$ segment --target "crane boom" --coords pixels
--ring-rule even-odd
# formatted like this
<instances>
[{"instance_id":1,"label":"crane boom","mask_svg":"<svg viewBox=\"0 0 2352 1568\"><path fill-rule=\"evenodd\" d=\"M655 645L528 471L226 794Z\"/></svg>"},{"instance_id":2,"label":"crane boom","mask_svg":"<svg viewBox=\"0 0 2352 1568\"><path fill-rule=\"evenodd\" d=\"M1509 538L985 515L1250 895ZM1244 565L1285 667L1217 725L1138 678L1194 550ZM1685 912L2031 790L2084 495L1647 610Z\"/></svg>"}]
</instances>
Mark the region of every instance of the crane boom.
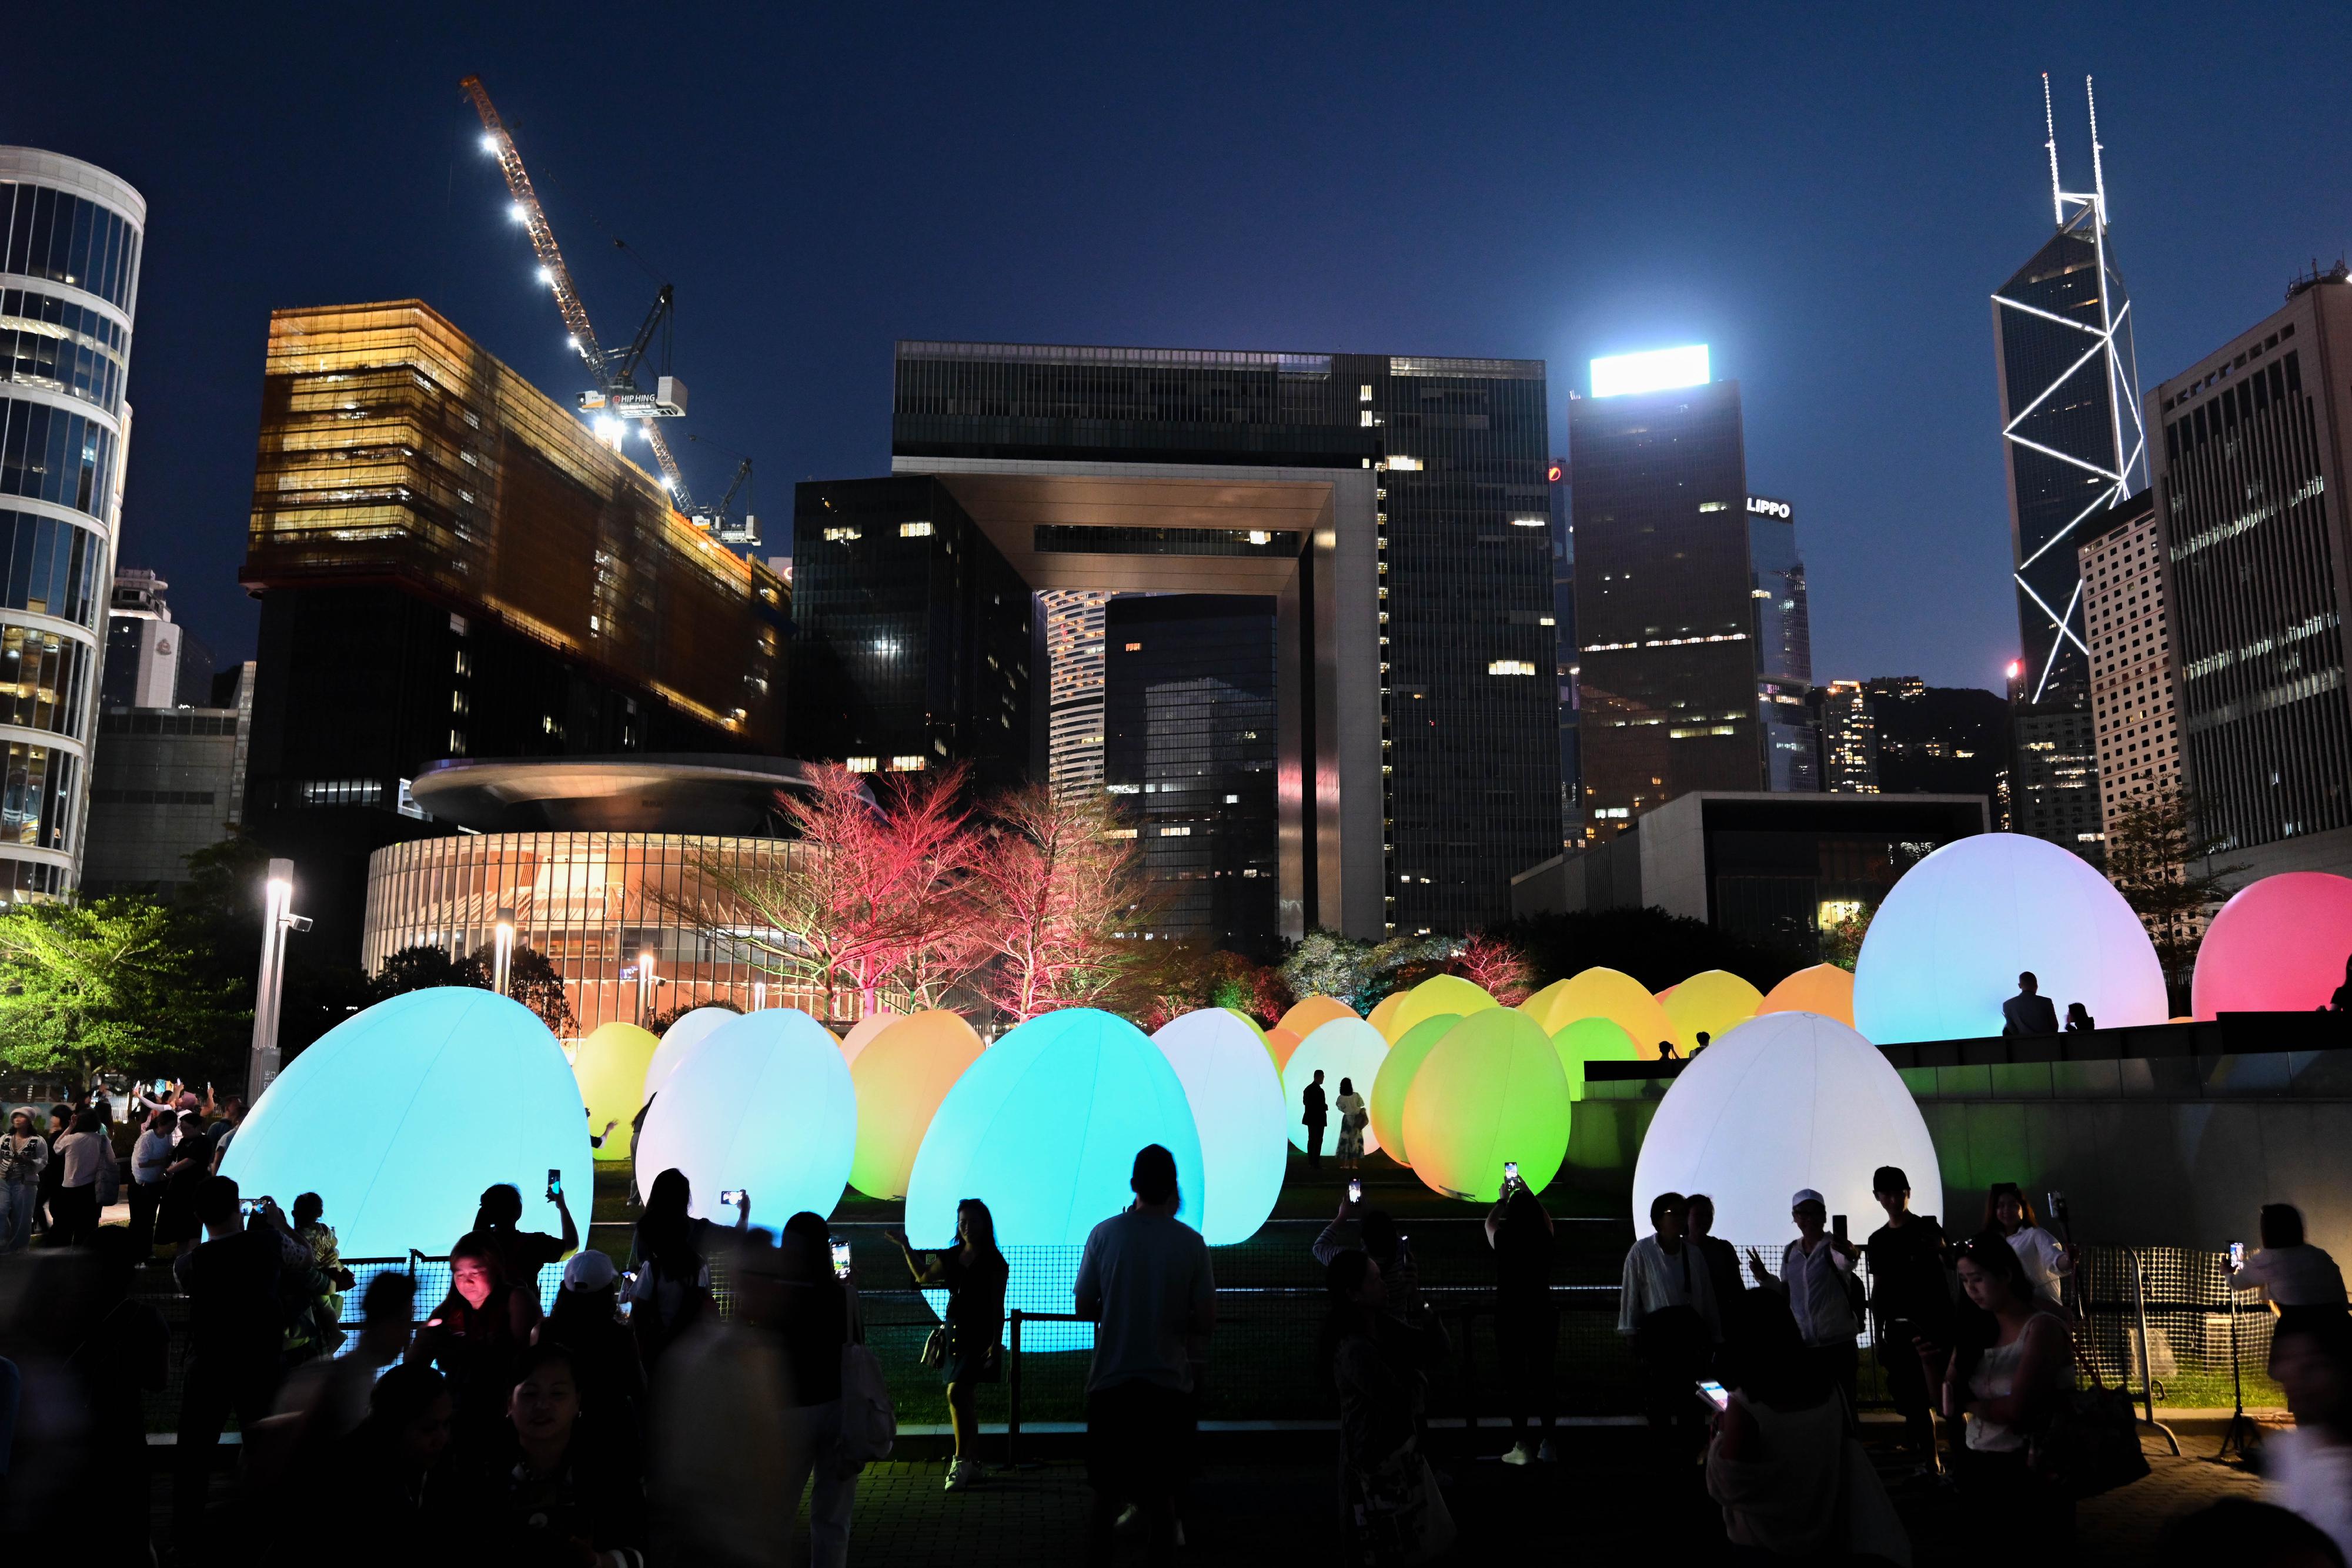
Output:
<instances>
[{"instance_id":1,"label":"crane boom","mask_svg":"<svg viewBox=\"0 0 2352 1568\"><path fill-rule=\"evenodd\" d=\"M609 392L613 386L612 371L513 139L478 75L467 75L459 84L478 113L485 131L488 149L498 158L520 221L526 225L534 253L546 274L572 344L591 373L599 391ZM652 423L640 423L669 488L673 506L683 511L689 504L684 478L667 444ZM667 287L648 321L646 333L668 304ZM643 353L642 341L632 350L632 360Z\"/></svg>"}]
</instances>

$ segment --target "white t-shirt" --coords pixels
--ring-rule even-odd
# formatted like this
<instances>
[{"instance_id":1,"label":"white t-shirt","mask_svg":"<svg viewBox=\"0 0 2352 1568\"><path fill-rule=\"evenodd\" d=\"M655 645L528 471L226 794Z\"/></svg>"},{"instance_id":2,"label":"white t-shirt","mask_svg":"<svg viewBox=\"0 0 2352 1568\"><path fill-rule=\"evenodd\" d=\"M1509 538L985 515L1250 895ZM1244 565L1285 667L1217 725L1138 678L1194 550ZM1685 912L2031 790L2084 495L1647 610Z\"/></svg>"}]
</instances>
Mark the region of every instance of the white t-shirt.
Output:
<instances>
[{"instance_id":1,"label":"white t-shirt","mask_svg":"<svg viewBox=\"0 0 2352 1568\"><path fill-rule=\"evenodd\" d=\"M2330 1537L2348 1559L2352 1561L2352 1448L2326 1442L2315 1430L2299 1427L2265 1436L2263 1445L2266 1500L2304 1518Z\"/></svg>"},{"instance_id":2,"label":"white t-shirt","mask_svg":"<svg viewBox=\"0 0 2352 1568\"><path fill-rule=\"evenodd\" d=\"M1654 1233L1638 1239L1625 1258L1621 1281L1621 1306L1617 1332L1629 1336L1636 1333L1643 1317L1669 1307L1686 1306L1697 1309L1716 1340L1721 1338L1720 1307L1715 1299L1706 1259L1686 1237L1675 1254L1668 1256Z\"/></svg>"},{"instance_id":3,"label":"white t-shirt","mask_svg":"<svg viewBox=\"0 0 2352 1568\"><path fill-rule=\"evenodd\" d=\"M2303 1244L2286 1248L2261 1249L2248 1258L2244 1265L2232 1272L2231 1282L2234 1290L2262 1289L2268 1300L2281 1306L2344 1306L2347 1301L2346 1286L2339 1268L2326 1251L2312 1245Z\"/></svg>"},{"instance_id":4,"label":"white t-shirt","mask_svg":"<svg viewBox=\"0 0 2352 1568\"><path fill-rule=\"evenodd\" d=\"M1150 1382L1185 1392L1192 1386L1186 1336L1213 1320L1214 1285L1207 1245L1198 1231L1173 1218L1129 1209L1095 1226L1085 1245L1074 1291L1077 1315L1097 1322L1087 1391L1129 1382Z\"/></svg>"},{"instance_id":5,"label":"white t-shirt","mask_svg":"<svg viewBox=\"0 0 2352 1568\"><path fill-rule=\"evenodd\" d=\"M2074 1271L2074 1260L2053 1236L2037 1226L2024 1226L2005 1239L2023 1265L2025 1273L2037 1293L2054 1302L2059 1299L2059 1279Z\"/></svg>"},{"instance_id":6,"label":"white t-shirt","mask_svg":"<svg viewBox=\"0 0 2352 1568\"><path fill-rule=\"evenodd\" d=\"M1805 1253L1801 1240L1784 1246L1780 1277L1802 1338L1810 1345L1821 1346L1853 1343L1858 1332L1845 1282L1853 1262L1835 1248L1826 1232L1811 1255Z\"/></svg>"}]
</instances>

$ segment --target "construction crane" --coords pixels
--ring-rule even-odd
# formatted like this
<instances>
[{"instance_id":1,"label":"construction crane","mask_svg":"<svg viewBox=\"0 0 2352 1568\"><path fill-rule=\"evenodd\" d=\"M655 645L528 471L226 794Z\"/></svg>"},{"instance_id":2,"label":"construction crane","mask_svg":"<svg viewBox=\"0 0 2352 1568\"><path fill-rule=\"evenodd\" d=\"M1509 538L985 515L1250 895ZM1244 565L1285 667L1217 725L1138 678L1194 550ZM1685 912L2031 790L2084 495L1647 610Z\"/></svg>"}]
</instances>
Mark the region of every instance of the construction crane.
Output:
<instances>
[{"instance_id":1,"label":"construction crane","mask_svg":"<svg viewBox=\"0 0 2352 1568\"><path fill-rule=\"evenodd\" d=\"M692 516L696 525L717 537L723 544L758 547L761 543L756 517L748 509L740 526L729 520L734 502L752 478L752 458L708 442L698 435L689 435L689 439L740 460L739 466L723 497L715 507L698 511Z\"/></svg>"},{"instance_id":2,"label":"construction crane","mask_svg":"<svg viewBox=\"0 0 2352 1568\"><path fill-rule=\"evenodd\" d=\"M541 278L551 287L573 350L578 352L596 384L580 399L582 408L600 413L599 432L615 442L625 422L636 423L651 446L675 508L691 514L691 501L684 477L655 420L684 416L687 398L685 384L667 373L657 377L651 393L639 389L634 378L656 331L666 328L671 317L673 291L666 283L630 347L614 354L602 348L512 138L478 76L468 75L459 84L477 111L485 131L483 148L497 157L514 203L514 217L526 226L541 268Z\"/></svg>"}]
</instances>

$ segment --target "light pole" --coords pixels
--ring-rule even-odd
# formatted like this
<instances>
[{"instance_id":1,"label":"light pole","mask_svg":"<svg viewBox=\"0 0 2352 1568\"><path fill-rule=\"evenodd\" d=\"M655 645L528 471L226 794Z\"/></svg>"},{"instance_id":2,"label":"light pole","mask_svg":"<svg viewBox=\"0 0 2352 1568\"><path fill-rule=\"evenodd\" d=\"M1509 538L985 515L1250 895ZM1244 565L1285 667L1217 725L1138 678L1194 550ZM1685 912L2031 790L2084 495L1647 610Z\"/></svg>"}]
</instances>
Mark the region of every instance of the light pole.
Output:
<instances>
[{"instance_id":1,"label":"light pole","mask_svg":"<svg viewBox=\"0 0 2352 1568\"><path fill-rule=\"evenodd\" d=\"M291 912L293 862L286 859L272 859L268 863L263 917L263 939L257 983L252 1053L246 1095L248 1103L256 1103L278 1074L280 1064L278 1037L281 1001L286 935L289 931L309 931L313 922Z\"/></svg>"},{"instance_id":2,"label":"light pole","mask_svg":"<svg viewBox=\"0 0 2352 1568\"><path fill-rule=\"evenodd\" d=\"M493 992L503 997L508 993L515 945L516 928L515 912L510 906L498 909L496 916L493 968Z\"/></svg>"},{"instance_id":3,"label":"light pole","mask_svg":"<svg viewBox=\"0 0 2352 1568\"><path fill-rule=\"evenodd\" d=\"M638 1001L638 1022L641 1028L652 1015L652 1005L656 983L655 971L655 952L649 947L640 952L637 968Z\"/></svg>"},{"instance_id":4,"label":"light pole","mask_svg":"<svg viewBox=\"0 0 2352 1568\"><path fill-rule=\"evenodd\" d=\"M753 1011L765 1009L766 1004L767 982L763 980L754 980L751 984L751 1004Z\"/></svg>"}]
</instances>

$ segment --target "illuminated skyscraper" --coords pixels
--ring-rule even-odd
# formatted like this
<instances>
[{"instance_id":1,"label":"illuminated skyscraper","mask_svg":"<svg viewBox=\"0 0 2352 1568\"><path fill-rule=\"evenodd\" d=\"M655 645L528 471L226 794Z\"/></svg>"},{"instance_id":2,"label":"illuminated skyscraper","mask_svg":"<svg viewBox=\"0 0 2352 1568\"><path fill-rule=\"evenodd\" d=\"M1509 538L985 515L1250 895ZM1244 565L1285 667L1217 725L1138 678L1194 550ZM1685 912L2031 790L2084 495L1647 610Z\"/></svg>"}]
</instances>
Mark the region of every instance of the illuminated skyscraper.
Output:
<instances>
[{"instance_id":1,"label":"illuminated skyscraper","mask_svg":"<svg viewBox=\"0 0 2352 1568\"><path fill-rule=\"evenodd\" d=\"M1049 590L1036 595L1044 627L1048 692L1047 771L1055 792L1100 790L1105 779L1105 613L1112 595L1102 591Z\"/></svg>"},{"instance_id":2,"label":"illuminated skyscraper","mask_svg":"<svg viewBox=\"0 0 2352 1568\"><path fill-rule=\"evenodd\" d=\"M1804 564L1798 550L1790 503L1750 495L1746 501L1748 536L1759 719L1767 768L1767 788L1779 792L1811 792L1820 790L1820 737L1807 699L1811 679L1809 608Z\"/></svg>"}]
</instances>

